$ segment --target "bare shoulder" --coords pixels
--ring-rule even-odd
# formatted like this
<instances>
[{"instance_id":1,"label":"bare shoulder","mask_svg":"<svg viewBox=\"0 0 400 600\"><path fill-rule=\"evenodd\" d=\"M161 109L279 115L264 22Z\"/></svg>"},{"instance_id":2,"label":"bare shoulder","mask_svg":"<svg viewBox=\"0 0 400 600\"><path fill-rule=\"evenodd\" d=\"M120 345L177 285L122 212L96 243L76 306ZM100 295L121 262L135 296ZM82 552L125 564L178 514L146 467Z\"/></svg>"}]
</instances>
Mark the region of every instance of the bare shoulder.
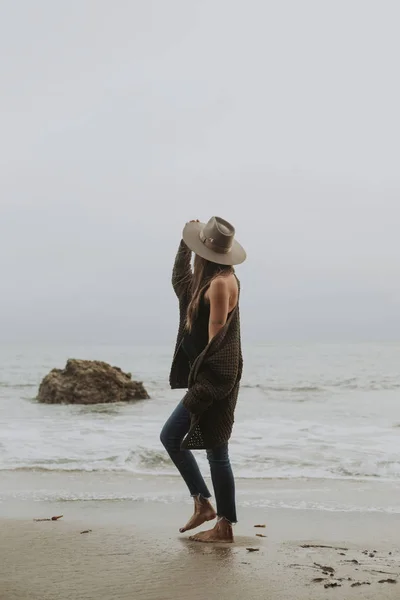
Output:
<instances>
[{"instance_id":1,"label":"bare shoulder","mask_svg":"<svg viewBox=\"0 0 400 600\"><path fill-rule=\"evenodd\" d=\"M210 285L207 296L211 299L212 298L217 298L228 297L230 301L230 304L235 304L237 300L238 294L238 284L235 276L233 274L228 276L219 276L214 279L213 280Z\"/></svg>"},{"instance_id":2,"label":"bare shoulder","mask_svg":"<svg viewBox=\"0 0 400 600\"><path fill-rule=\"evenodd\" d=\"M229 288L228 277L219 276L214 278L211 282L209 287L209 291L210 295L217 294L222 294L229 293Z\"/></svg>"}]
</instances>

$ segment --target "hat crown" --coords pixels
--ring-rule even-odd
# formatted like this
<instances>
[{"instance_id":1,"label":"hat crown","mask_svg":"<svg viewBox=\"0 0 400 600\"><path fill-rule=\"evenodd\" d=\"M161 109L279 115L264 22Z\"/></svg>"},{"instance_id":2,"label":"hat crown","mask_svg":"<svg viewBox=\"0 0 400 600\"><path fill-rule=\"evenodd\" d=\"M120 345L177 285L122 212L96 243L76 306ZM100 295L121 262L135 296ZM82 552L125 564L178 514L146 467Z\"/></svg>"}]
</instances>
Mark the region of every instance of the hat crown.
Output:
<instances>
[{"instance_id":1,"label":"hat crown","mask_svg":"<svg viewBox=\"0 0 400 600\"><path fill-rule=\"evenodd\" d=\"M219 217L213 216L200 232L200 237L203 243L210 248L212 248L215 252L226 253L230 251L233 244L235 233L235 229L233 225L227 221Z\"/></svg>"}]
</instances>

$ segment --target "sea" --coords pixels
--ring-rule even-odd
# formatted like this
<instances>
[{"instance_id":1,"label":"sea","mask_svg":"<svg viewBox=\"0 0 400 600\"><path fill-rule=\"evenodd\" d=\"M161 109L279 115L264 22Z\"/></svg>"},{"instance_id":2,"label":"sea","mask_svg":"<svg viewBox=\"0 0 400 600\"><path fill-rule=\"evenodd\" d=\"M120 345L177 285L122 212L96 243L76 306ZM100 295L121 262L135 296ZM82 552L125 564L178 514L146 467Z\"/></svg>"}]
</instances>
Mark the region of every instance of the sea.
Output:
<instances>
[{"instance_id":1,"label":"sea","mask_svg":"<svg viewBox=\"0 0 400 600\"><path fill-rule=\"evenodd\" d=\"M244 504L332 510L371 510L400 513L400 343L324 344L271 344L244 346L244 371L230 450L239 496ZM0 346L0 502L15 500L157 500L163 503L188 494L160 442L159 435L163 424L182 396L182 390L169 390L168 378L172 347L48 346ZM38 387L43 377L53 368L62 368L68 358L103 360L132 373L133 378L143 382L151 398L130 404L82 405L44 405L36 402ZM208 474L204 451L195 453L202 469Z\"/></svg>"}]
</instances>

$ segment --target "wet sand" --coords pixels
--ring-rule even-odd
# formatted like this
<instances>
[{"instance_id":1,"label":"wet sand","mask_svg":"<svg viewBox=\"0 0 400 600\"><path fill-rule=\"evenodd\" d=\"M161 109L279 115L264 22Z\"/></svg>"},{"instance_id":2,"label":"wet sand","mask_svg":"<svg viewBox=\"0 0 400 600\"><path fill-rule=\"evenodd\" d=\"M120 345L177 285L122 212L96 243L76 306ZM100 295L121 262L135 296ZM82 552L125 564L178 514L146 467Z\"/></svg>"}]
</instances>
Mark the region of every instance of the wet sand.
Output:
<instances>
[{"instance_id":1,"label":"wet sand","mask_svg":"<svg viewBox=\"0 0 400 600\"><path fill-rule=\"evenodd\" d=\"M212 599L291 600L335 598L339 600L366 599L397 599L400 595L400 515L369 512L353 513L280 509L241 509L241 522L235 527L236 541L233 545L205 545L188 541L188 534L180 535L177 530L187 518L190 506L182 503L170 504L97 501L52 503L32 502L0 506L0 600L126 600ZM33 518L44 518L64 514L63 520L55 522L34 522ZM266 528L254 528L256 524L265 524ZM328 548L301 546L329 546Z\"/></svg>"}]
</instances>

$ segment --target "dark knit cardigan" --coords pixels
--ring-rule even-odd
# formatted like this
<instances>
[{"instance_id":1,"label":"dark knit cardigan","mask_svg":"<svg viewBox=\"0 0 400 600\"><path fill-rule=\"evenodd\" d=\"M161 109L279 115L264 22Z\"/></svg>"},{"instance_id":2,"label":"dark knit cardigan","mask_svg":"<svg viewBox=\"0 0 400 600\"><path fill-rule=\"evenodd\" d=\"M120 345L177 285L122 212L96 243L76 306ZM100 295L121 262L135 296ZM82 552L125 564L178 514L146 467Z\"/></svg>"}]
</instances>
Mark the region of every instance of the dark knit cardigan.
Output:
<instances>
[{"instance_id":1,"label":"dark knit cardigan","mask_svg":"<svg viewBox=\"0 0 400 600\"><path fill-rule=\"evenodd\" d=\"M241 346L239 308L238 304L231 312L225 325L209 343L190 368L188 359L182 348L182 342L185 332L185 323L187 308L190 300L192 275L191 266L191 252L182 240L175 260L172 277L172 284L179 301L180 319L177 340L170 375L171 389L188 388L182 402L192 416L190 429L182 444L182 448L199 449L210 449L225 444L230 438L234 421L234 415L242 372L243 364Z\"/></svg>"}]
</instances>

